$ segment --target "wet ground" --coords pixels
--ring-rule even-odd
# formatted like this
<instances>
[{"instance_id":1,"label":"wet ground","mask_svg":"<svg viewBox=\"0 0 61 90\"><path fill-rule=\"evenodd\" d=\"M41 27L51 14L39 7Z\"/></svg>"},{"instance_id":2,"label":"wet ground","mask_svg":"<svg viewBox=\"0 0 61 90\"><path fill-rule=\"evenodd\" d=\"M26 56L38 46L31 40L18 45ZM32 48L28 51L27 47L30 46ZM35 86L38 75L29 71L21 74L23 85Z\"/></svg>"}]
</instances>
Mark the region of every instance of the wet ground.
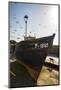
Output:
<instances>
[{"instance_id":1,"label":"wet ground","mask_svg":"<svg viewBox=\"0 0 61 90\"><path fill-rule=\"evenodd\" d=\"M51 72L48 67L43 66L43 67L37 80L37 85L57 85L59 83L58 78L59 74L58 76L58 71L52 70Z\"/></svg>"}]
</instances>

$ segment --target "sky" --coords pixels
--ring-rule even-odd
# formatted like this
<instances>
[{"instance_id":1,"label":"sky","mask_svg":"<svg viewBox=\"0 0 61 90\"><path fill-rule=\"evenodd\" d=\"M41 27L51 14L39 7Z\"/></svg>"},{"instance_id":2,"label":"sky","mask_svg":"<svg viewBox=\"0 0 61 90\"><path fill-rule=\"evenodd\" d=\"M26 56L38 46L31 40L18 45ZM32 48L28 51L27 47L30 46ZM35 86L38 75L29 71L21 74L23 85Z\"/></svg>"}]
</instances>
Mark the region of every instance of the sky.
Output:
<instances>
[{"instance_id":1,"label":"sky","mask_svg":"<svg viewBox=\"0 0 61 90\"><path fill-rule=\"evenodd\" d=\"M10 2L9 5L9 23L10 37L11 41L13 39L17 41L17 42L23 40L24 40L25 26L24 16L27 15L28 15L27 28L27 35L36 36L36 38L39 38L51 35L54 33L56 34L54 40L53 44L56 45L58 45L58 34L59 30L58 25L58 6L56 5L49 5L39 4L25 3L20 3Z\"/></svg>"}]
</instances>

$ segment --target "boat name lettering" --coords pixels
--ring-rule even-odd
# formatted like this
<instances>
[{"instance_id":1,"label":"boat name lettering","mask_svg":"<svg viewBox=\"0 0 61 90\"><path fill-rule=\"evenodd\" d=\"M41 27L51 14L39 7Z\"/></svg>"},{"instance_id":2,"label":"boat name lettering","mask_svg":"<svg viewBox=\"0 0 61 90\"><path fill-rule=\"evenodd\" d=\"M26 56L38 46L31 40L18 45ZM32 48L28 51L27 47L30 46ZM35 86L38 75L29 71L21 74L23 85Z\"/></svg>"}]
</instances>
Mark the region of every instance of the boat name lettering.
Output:
<instances>
[{"instance_id":1,"label":"boat name lettering","mask_svg":"<svg viewBox=\"0 0 61 90\"><path fill-rule=\"evenodd\" d=\"M37 44L36 42L35 47L36 48L47 48L48 47L48 43Z\"/></svg>"},{"instance_id":2,"label":"boat name lettering","mask_svg":"<svg viewBox=\"0 0 61 90\"><path fill-rule=\"evenodd\" d=\"M40 48L47 48L48 47L48 43L42 43L41 45L40 43Z\"/></svg>"}]
</instances>

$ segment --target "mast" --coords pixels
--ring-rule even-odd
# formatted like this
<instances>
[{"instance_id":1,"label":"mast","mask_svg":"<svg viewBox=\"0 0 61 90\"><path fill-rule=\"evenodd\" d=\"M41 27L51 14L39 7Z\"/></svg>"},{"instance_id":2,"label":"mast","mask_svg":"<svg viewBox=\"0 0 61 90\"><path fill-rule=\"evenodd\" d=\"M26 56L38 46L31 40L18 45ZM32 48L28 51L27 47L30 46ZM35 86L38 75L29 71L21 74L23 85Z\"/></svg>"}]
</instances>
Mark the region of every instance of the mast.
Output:
<instances>
[{"instance_id":1,"label":"mast","mask_svg":"<svg viewBox=\"0 0 61 90\"><path fill-rule=\"evenodd\" d=\"M24 16L25 26L25 34L24 38L26 41L27 37L27 26L28 16L26 15Z\"/></svg>"}]
</instances>

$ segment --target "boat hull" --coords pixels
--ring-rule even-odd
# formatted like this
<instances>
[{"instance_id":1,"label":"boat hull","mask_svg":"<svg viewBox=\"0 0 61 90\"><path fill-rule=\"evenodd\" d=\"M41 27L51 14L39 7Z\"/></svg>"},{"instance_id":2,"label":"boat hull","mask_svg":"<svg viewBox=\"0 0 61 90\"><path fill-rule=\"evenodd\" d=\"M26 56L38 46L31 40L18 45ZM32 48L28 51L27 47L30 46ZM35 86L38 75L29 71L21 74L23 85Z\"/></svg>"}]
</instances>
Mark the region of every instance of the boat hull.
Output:
<instances>
[{"instance_id":1,"label":"boat hull","mask_svg":"<svg viewBox=\"0 0 61 90\"><path fill-rule=\"evenodd\" d=\"M22 50L18 49L20 50L16 51L16 58L20 60L31 67L35 69L40 69L38 68L42 69L41 68L44 63L45 59L47 55L47 50L31 50L33 49L29 50L25 50L21 49Z\"/></svg>"},{"instance_id":2,"label":"boat hull","mask_svg":"<svg viewBox=\"0 0 61 90\"><path fill-rule=\"evenodd\" d=\"M51 37L50 36L45 38L38 39L33 41L23 41L23 42L20 42L20 44L18 43L15 50L15 55L16 55L16 57L18 60L20 60L29 66L29 67L34 68L35 70L39 70L40 69L41 71L42 67L45 61L46 56L48 55L48 49L52 47L52 44L53 44L53 38L54 38L54 35L52 35ZM38 47L35 47L35 43L38 43ZM31 44L34 45L32 47L29 47L27 45L31 45ZM26 46L26 47L23 47L23 46ZM33 44L32 43L33 43Z\"/></svg>"}]
</instances>

